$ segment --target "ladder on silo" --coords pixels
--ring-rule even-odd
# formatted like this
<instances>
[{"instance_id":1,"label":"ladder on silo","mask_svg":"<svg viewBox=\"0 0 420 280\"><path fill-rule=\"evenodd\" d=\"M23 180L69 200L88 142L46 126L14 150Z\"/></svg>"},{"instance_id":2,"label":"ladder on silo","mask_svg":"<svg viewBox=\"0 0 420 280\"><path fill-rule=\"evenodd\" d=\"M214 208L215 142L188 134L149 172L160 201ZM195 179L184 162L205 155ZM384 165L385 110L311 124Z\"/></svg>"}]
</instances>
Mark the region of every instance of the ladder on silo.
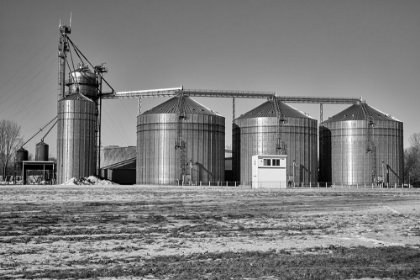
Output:
<instances>
[{"instance_id":1,"label":"ladder on silo","mask_svg":"<svg viewBox=\"0 0 420 280\"><path fill-rule=\"evenodd\" d=\"M366 139L366 153L370 154L372 157L372 184L375 179L377 179L377 168L376 151L376 147L373 140L373 129L375 125L374 120L372 115L370 115L366 107L366 103L362 101L361 106L362 110L365 117L366 123L367 134Z\"/></svg>"},{"instance_id":2,"label":"ladder on silo","mask_svg":"<svg viewBox=\"0 0 420 280\"><path fill-rule=\"evenodd\" d=\"M275 107L276 115L276 121L277 119L276 126L276 150L277 154L282 155L287 155L287 149L285 143L281 139L282 134L281 133L281 126L287 122L287 120L286 120L279 104L279 100L274 96L273 98L273 102Z\"/></svg>"},{"instance_id":3,"label":"ladder on silo","mask_svg":"<svg viewBox=\"0 0 420 280\"><path fill-rule=\"evenodd\" d=\"M179 151L180 167L181 172L180 175L180 180L184 180L184 175L186 175L186 150L185 152L186 143L184 139L182 137L182 122L187 118L185 112L185 100L186 96L182 94L181 93L178 97L177 110L177 136L175 144L175 149Z\"/></svg>"}]
</instances>

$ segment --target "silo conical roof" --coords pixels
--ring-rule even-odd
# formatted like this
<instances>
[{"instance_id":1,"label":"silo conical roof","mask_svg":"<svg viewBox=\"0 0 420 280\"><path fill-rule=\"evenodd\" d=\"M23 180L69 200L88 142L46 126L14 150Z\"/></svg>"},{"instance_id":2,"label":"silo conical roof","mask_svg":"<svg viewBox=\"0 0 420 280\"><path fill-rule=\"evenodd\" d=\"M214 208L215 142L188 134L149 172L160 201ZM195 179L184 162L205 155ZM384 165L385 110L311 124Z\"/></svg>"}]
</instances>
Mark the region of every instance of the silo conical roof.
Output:
<instances>
[{"instance_id":1,"label":"silo conical roof","mask_svg":"<svg viewBox=\"0 0 420 280\"><path fill-rule=\"evenodd\" d=\"M214 115L221 116L221 115L187 96L186 95L184 103L184 114L189 114ZM169 114L173 113L174 114L179 113L178 105L178 101L180 97L176 96L149 110L145 111L142 115L153 114Z\"/></svg>"},{"instance_id":2,"label":"silo conical roof","mask_svg":"<svg viewBox=\"0 0 420 280\"><path fill-rule=\"evenodd\" d=\"M237 120L242 119L248 118L271 117L276 117L276 110L275 106L273 99L264 103L252 110L244 114L237 118ZM293 107L280 101L281 100L276 100L275 102L278 102L279 105L284 117L298 118L313 119L312 117L304 113L305 112L300 111Z\"/></svg>"},{"instance_id":3,"label":"silo conical roof","mask_svg":"<svg viewBox=\"0 0 420 280\"><path fill-rule=\"evenodd\" d=\"M340 121L361 120L367 120L363 110L361 102L358 102L337 114L327 119L322 123L328 123ZM365 107L368 114L369 114L369 119L372 115L373 120L392 121L400 121L394 117L379 110L365 103Z\"/></svg>"}]
</instances>

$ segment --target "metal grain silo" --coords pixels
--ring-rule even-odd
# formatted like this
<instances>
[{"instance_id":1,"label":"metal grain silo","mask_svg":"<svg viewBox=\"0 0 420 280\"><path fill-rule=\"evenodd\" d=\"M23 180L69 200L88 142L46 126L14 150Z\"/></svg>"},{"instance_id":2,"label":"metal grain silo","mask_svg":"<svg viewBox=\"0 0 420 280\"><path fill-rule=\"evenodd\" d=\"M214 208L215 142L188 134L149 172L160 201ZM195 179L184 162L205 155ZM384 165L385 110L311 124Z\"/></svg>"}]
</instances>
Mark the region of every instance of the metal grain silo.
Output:
<instances>
[{"instance_id":1,"label":"metal grain silo","mask_svg":"<svg viewBox=\"0 0 420 280\"><path fill-rule=\"evenodd\" d=\"M42 141L36 144L35 155L35 160L38 161L48 161L49 149L49 145Z\"/></svg>"},{"instance_id":2,"label":"metal grain silo","mask_svg":"<svg viewBox=\"0 0 420 280\"><path fill-rule=\"evenodd\" d=\"M233 151L233 165L234 177L243 184L250 185L252 180L252 164L251 160L253 155L275 155L279 153L279 148L277 138L278 128L280 133L282 153L287 155L287 165L286 169L287 177L298 185L313 183L317 182L317 121L304 113L278 100L271 100L266 102L254 109L235 119L233 126L233 137L232 141ZM284 119L279 122L278 115L275 110L280 110Z\"/></svg>"},{"instance_id":3,"label":"metal grain silo","mask_svg":"<svg viewBox=\"0 0 420 280\"><path fill-rule=\"evenodd\" d=\"M57 144L57 182L62 183L74 177L79 178L94 175L95 169L94 153L96 113L96 105L92 100L79 93L68 96L59 102L58 111L57 133L58 137Z\"/></svg>"},{"instance_id":4,"label":"metal grain silo","mask_svg":"<svg viewBox=\"0 0 420 280\"><path fill-rule=\"evenodd\" d=\"M20 172L22 170L23 162L24 161L28 161L28 156L29 154L27 150L22 147L16 151L16 160L17 168Z\"/></svg>"},{"instance_id":5,"label":"metal grain silo","mask_svg":"<svg viewBox=\"0 0 420 280\"><path fill-rule=\"evenodd\" d=\"M68 87L68 92L66 96L77 93L83 94L85 96L94 100L98 97L98 87L99 85L97 76L95 73L91 72L87 65L80 65L79 68L69 73L69 79L65 82Z\"/></svg>"},{"instance_id":6,"label":"metal grain silo","mask_svg":"<svg viewBox=\"0 0 420 280\"><path fill-rule=\"evenodd\" d=\"M79 178L94 175L96 166L95 157L95 130L97 115L98 82L98 78L96 74L90 71L88 67L82 64L75 70L69 73L69 78L66 82L68 89L64 99L59 100L58 104L57 141L57 182L62 183L73 177Z\"/></svg>"},{"instance_id":7,"label":"metal grain silo","mask_svg":"<svg viewBox=\"0 0 420 280\"><path fill-rule=\"evenodd\" d=\"M215 183L224 181L225 118L186 96L177 96L138 116L137 121L137 171L136 180L137 184L176 184L183 181L187 184L190 182L199 184L200 180L204 184L208 184L209 181Z\"/></svg>"},{"instance_id":8,"label":"metal grain silo","mask_svg":"<svg viewBox=\"0 0 420 280\"><path fill-rule=\"evenodd\" d=\"M383 181L392 185L403 183L403 123L395 118L376 109L363 102L358 102L320 124L320 181L341 185L365 185L377 184Z\"/></svg>"}]
</instances>

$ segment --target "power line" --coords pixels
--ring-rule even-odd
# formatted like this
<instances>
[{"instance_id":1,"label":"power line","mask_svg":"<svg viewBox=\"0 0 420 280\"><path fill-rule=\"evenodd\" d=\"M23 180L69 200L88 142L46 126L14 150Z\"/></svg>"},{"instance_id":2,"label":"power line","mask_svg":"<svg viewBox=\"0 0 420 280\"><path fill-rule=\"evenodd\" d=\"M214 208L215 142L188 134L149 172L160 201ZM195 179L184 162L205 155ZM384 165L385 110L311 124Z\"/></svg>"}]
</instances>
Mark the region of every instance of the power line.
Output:
<instances>
[{"instance_id":1,"label":"power line","mask_svg":"<svg viewBox=\"0 0 420 280\"><path fill-rule=\"evenodd\" d=\"M45 48L44 47L57 35L55 32L54 34L48 41L48 42L41 47L34 56L31 57L24 65L20 67L18 71L13 74L0 88L0 90L14 77L31 61L32 61L33 58L36 57L41 50Z\"/></svg>"},{"instance_id":2,"label":"power line","mask_svg":"<svg viewBox=\"0 0 420 280\"><path fill-rule=\"evenodd\" d=\"M34 71L46 61L50 58L55 51L54 51L50 53L47 58L43 59L33 70L29 71L29 73L22 79L21 79L11 88L4 94L3 93L1 97L0 95L0 100L7 95L8 95L8 93L20 83L24 81L29 75L33 74ZM36 78L39 74L39 72L36 76L28 81L16 91L20 90L21 88L25 86L31 81ZM14 95L9 95L6 99L1 102L1 103L5 104L10 97ZM45 68L44 69L40 71L42 72Z\"/></svg>"},{"instance_id":3,"label":"power line","mask_svg":"<svg viewBox=\"0 0 420 280\"><path fill-rule=\"evenodd\" d=\"M115 115L112 107L110 107L111 109L107 112L105 110L105 116L107 116L110 120L111 122L118 132L118 133L121 137L119 138L124 138L124 139L128 145L129 141L129 140L125 132L121 123L117 117ZM115 124L114 119L118 120L119 126ZM113 116L112 117L107 113L109 112L111 112ZM105 127L111 130L106 124L105 122ZM120 128L120 126L122 130L122 134ZM125 138L123 137L124 135L125 137Z\"/></svg>"},{"instance_id":4,"label":"power line","mask_svg":"<svg viewBox=\"0 0 420 280\"><path fill-rule=\"evenodd\" d=\"M53 61L43 69L37 73L34 77L29 80L23 85L18 89L16 90L18 91L22 89L24 87L29 83L36 79L48 66L52 65ZM7 109L10 108L16 104L16 103L21 101L23 99L29 96L27 95L23 95L23 96L10 105L9 105ZM4 104L8 99L8 98L2 103ZM6 109L5 109L0 112L4 112Z\"/></svg>"}]
</instances>

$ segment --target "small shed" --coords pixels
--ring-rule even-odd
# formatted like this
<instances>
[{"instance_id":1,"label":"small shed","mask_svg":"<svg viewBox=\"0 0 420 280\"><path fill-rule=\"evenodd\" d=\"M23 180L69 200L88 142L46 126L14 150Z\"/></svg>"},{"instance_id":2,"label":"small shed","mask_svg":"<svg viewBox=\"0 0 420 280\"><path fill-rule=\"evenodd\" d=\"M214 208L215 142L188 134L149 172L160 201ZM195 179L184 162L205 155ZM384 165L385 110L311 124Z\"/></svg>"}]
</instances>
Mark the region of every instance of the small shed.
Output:
<instances>
[{"instance_id":1,"label":"small shed","mask_svg":"<svg viewBox=\"0 0 420 280\"><path fill-rule=\"evenodd\" d=\"M29 184L51 184L55 183L55 175L56 165L54 161L23 161L22 168L22 180L23 178L22 185Z\"/></svg>"},{"instance_id":2,"label":"small shed","mask_svg":"<svg viewBox=\"0 0 420 280\"><path fill-rule=\"evenodd\" d=\"M134 185L136 182L136 157L109 165L101 168L101 177L121 185Z\"/></svg>"},{"instance_id":3,"label":"small shed","mask_svg":"<svg viewBox=\"0 0 420 280\"><path fill-rule=\"evenodd\" d=\"M253 155L252 158L252 188L287 188L286 164L287 160L287 155Z\"/></svg>"}]
</instances>

